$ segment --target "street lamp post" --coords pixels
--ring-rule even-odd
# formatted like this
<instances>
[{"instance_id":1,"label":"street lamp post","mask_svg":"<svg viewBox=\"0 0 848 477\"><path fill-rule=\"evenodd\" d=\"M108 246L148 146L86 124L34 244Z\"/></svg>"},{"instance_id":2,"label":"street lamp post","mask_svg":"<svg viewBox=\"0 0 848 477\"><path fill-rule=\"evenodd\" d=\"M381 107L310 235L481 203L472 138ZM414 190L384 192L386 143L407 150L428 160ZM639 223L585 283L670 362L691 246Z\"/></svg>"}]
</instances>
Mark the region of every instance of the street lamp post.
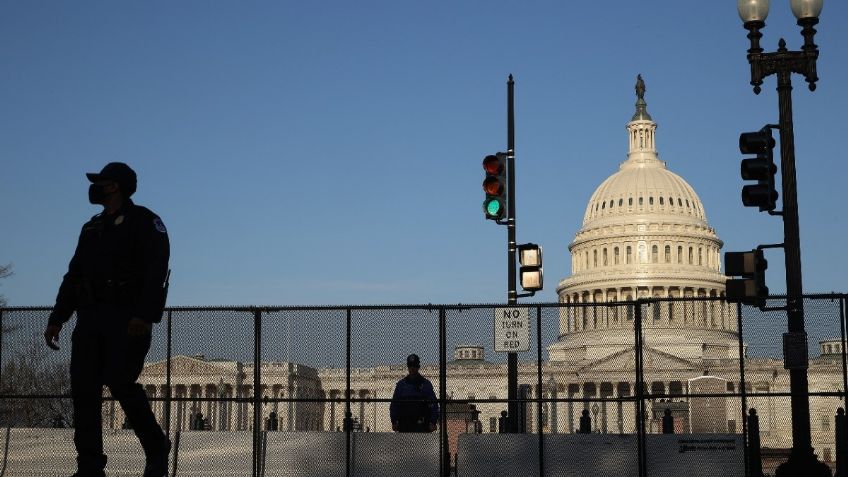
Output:
<instances>
[{"instance_id":1,"label":"street lamp post","mask_svg":"<svg viewBox=\"0 0 848 477\"><path fill-rule=\"evenodd\" d=\"M804 39L804 44L800 51L788 51L784 40L780 39L777 51L764 53L759 43L769 8L769 0L737 0L738 12L749 34L750 46L747 57L750 65L751 81L755 94L760 94L763 79L773 74L777 74L777 88L779 103L779 122L781 149L781 164L783 211L788 333L784 337L785 341L806 343L804 320L799 228L791 92L791 76L793 72L804 76L810 90L815 90L817 80L816 63L818 56L818 48L813 41L823 0L791 0L790 4ZM831 476L830 469L818 461L811 444L811 434L806 352L801 356L796 356L789 362L792 424L793 447L788 461L777 468L776 477L799 476Z\"/></svg>"}]
</instances>

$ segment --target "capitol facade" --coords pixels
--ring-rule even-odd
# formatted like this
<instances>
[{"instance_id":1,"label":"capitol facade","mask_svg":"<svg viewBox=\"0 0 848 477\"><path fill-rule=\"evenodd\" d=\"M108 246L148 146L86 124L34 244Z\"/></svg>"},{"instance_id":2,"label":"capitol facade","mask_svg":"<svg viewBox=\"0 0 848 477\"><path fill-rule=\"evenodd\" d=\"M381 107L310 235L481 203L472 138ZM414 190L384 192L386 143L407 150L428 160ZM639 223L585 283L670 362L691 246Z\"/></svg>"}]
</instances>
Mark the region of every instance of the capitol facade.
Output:
<instances>
[{"instance_id":1,"label":"capitol facade","mask_svg":"<svg viewBox=\"0 0 848 477\"><path fill-rule=\"evenodd\" d=\"M581 412L590 410L595 432L633 434L636 424L634 402L619 399L635 395L633 307L614 303L642 298L694 298L690 301L655 302L643 307L643 357L646 392L667 397L647 402L647 432L659 432L662 413L669 408L675 418L677 432L742 432L743 409L739 397L697 398L689 395L740 392L740 357L745 359L746 390L754 394L789 390L789 374L780 358L748 358L746 345L740 346L736 307L721 300L696 300L725 297L725 277L720 270L722 241L708 222L705 207L693 188L661 160L657 148L657 124L648 112L643 89L637 91L635 113L626 125L627 157L590 197L580 229L569 246L572 274L559 282L559 338L547 348L548 360L541 365L545 385L538 387L536 361L519 361L519 384L528 397L569 398L569 402L544 403L541 421L531 403L526 426L534 432L571 433L578 429ZM214 398L252 397L253 363L207 359L202 356L175 356L171 362L171 395L182 399L171 404L170 416L176 429L191 429L193 416L202 411L208 430L247 430L253 427L250 402L218 402ZM272 418L280 430L338 431L342 427L347 379L345 368L320 369L289 362L262 363L262 396L304 400L296 402L270 402L263 406L263 421ZM506 403L485 401L507 399L506 364L488 361L484 345L457 346L447 368L447 396L477 405L483 432L497 432L497 420ZM791 448L790 398L752 395L746 404L759 412L762 447L780 449ZM352 397L366 400L391 398L396 382L406 374L405 366L395 364L351 369ZM818 355L809 362L810 391L842 392L841 341L821 341ZM833 415L842 402L837 396L811 399L813 445L823 461L833 460ZM390 432L387 401L354 402L352 413L362 430ZM165 362L148 363L140 381L152 398L166 395ZM118 426L122 421L121 410L114 407L105 411L104 426ZM423 363L421 373L432 380L439 396L437 363ZM155 413L164 421L163 403L155 402Z\"/></svg>"}]
</instances>

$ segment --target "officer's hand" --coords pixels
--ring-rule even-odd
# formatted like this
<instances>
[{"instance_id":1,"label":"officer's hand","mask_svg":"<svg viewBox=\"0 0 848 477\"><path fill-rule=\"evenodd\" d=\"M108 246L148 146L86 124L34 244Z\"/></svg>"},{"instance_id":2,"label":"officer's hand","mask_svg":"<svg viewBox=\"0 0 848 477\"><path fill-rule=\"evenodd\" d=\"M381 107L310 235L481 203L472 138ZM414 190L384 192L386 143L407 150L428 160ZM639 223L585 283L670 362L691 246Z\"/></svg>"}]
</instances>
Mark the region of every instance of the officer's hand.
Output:
<instances>
[{"instance_id":1,"label":"officer's hand","mask_svg":"<svg viewBox=\"0 0 848 477\"><path fill-rule=\"evenodd\" d=\"M152 324L143 320L139 318L133 318L129 321L128 328L128 335L132 337L141 337L146 335L150 333L152 329Z\"/></svg>"},{"instance_id":2,"label":"officer's hand","mask_svg":"<svg viewBox=\"0 0 848 477\"><path fill-rule=\"evenodd\" d=\"M431 432L435 431L437 427L436 423L432 422L429 423L429 428L430 432Z\"/></svg>"},{"instance_id":3,"label":"officer's hand","mask_svg":"<svg viewBox=\"0 0 848 477\"><path fill-rule=\"evenodd\" d=\"M59 334L62 328L62 325L48 325L44 332L44 336L47 346L54 350L58 350L60 349L58 345Z\"/></svg>"}]
</instances>

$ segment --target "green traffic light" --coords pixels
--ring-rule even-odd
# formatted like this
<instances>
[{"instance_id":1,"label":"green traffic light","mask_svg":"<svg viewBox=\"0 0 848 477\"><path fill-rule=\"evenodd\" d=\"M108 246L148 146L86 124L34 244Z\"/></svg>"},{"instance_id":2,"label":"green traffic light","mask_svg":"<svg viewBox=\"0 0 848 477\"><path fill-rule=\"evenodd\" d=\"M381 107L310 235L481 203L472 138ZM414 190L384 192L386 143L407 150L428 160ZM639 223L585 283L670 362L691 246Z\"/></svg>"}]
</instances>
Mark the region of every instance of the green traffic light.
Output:
<instances>
[{"instance_id":1,"label":"green traffic light","mask_svg":"<svg viewBox=\"0 0 848 477\"><path fill-rule=\"evenodd\" d=\"M496 217L500 217L502 214L502 205L499 200L495 199L491 199L485 204L485 208L486 212L489 216Z\"/></svg>"}]
</instances>

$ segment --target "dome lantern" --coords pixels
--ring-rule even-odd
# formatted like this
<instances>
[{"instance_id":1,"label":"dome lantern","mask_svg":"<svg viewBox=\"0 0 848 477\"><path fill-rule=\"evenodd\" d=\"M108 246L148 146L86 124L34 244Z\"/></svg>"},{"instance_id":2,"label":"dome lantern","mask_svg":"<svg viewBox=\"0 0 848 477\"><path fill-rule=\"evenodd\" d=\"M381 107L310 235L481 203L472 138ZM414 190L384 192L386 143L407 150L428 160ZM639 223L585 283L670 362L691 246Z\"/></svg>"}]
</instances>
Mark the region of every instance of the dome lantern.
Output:
<instances>
[{"instance_id":1,"label":"dome lantern","mask_svg":"<svg viewBox=\"0 0 848 477\"><path fill-rule=\"evenodd\" d=\"M621 166L622 168L631 166L648 164L665 166L658 159L655 140L655 134L657 126L647 111L647 104L644 98L645 90L645 83L640 74L638 74L635 88L637 96L636 111L627 126L629 138L629 147L628 160Z\"/></svg>"}]
</instances>

